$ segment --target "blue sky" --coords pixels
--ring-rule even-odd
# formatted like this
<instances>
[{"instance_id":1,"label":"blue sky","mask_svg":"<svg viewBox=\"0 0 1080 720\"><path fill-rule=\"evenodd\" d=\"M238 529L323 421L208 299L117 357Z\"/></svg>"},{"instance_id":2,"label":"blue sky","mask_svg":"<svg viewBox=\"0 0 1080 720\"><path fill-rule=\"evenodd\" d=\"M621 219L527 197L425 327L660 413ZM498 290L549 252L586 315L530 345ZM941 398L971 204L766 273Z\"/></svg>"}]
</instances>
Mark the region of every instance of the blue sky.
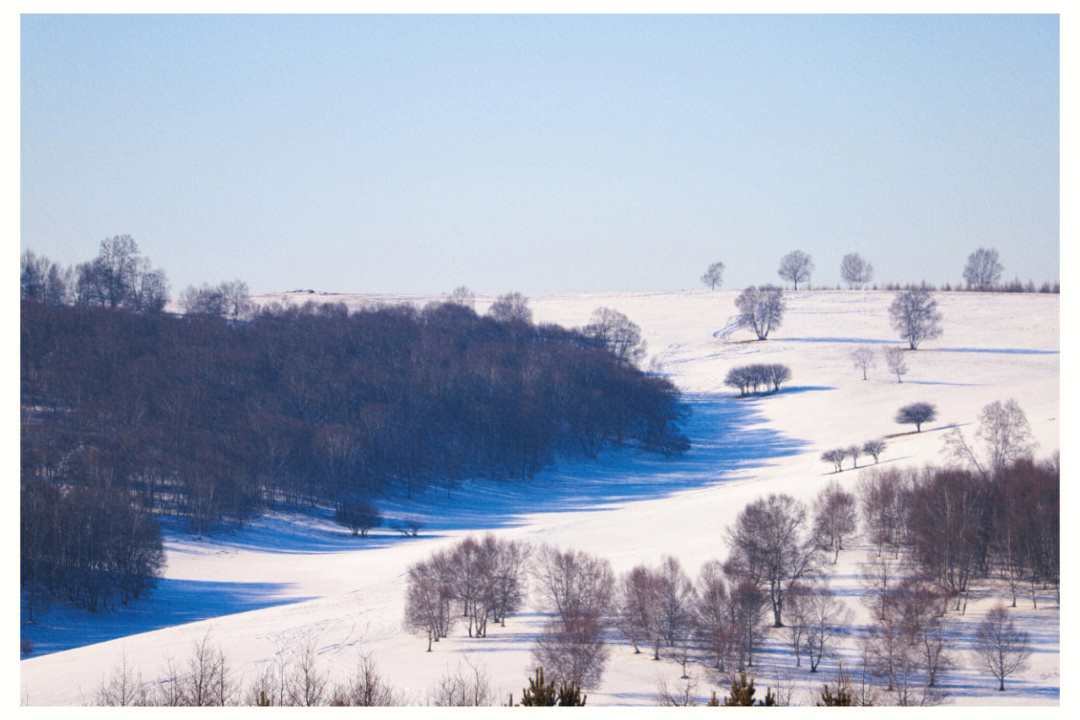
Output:
<instances>
[{"instance_id":1,"label":"blue sky","mask_svg":"<svg viewBox=\"0 0 1080 720\"><path fill-rule=\"evenodd\" d=\"M1059 48L1057 16L23 16L21 42L21 245L65 263L88 259L102 238L127 232L170 278L175 295L187 284L243 277L256 292L305 288L345 292L439 292L464 284L483 293L693 289L708 262L724 261L726 288L776 281L780 256L795 248L811 253L817 266L813 283L836 284L842 254L857 250L875 264L878 281L958 281L967 255L979 246L997 247L1008 278L1059 278Z\"/></svg>"}]
</instances>

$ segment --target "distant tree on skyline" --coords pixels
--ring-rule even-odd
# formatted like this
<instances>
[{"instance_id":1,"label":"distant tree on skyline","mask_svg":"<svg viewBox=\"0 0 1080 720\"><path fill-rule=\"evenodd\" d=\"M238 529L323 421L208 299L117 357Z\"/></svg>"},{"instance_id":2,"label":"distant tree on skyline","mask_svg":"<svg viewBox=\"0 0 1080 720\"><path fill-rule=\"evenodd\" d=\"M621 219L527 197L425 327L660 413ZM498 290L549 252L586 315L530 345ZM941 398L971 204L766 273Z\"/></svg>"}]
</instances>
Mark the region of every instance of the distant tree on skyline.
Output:
<instances>
[{"instance_id":1,"label":"distant tree on skyline","mask_svg":"<svg viewBox=\"0 0 1080 720\"><path fill-rule=\"evenodd\" d=\"M841 265L841 277L848 285L849 289L861 288L868 284L872 278L873 274L873 266L862 258L858 253L850 253L843 257Z\"/></svg>"},{"instance_id":2,"label":"distant tree on skyline","mask_svg":"<svg viewBox=\"0 0 1080 720\"><path fill-rule=\"evenodd\" d=\"M997 250L980 248L969 256L963 274L963 278L967 284L968 288L982 291L991 290L999 281L1004 267L999 262Z\"/></svg>"},{"instance_id":3,"label":"distant tree on skyline","mask_svg":"<svg viewBox=\"0 0 1080 720\"><path fill-rule=\"evenodd\" d=\"M808 282L814 267L811 256L801 251L797 250L786 255L782 258L778 274L784 279L790 281L794 284L794 289L797 290L799 282Z\"/></svg>"},{"instance_id":4,"label":"distant tree on skyline","mask_svg":"<svg viewBox=\"0 0 1080 720\"><path fill-rule=\"evenodd\" d=\"M725 268L724 263L718 261L709 265L707 272L700 278L704 285L708 285L711 290L715 290L717 286L722 283L722 275Z\"/></svg>"}]
</instances>

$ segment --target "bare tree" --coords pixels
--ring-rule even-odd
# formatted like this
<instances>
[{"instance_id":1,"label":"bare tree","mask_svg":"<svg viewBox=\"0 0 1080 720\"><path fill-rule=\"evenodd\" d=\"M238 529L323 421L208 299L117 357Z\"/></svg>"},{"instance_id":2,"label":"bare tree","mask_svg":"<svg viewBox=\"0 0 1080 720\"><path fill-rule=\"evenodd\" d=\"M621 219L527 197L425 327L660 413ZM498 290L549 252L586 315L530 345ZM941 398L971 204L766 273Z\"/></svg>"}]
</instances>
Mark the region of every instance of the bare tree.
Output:
<instances>
[{"instance_id":1,"label":"bare tree","mask_svg":"<svg viewBox=\"0 0 1080 720\"><path fill-rule=\"evenodd\" d=\"M842 465L847 456L847 450L845 449L839 448L826 451L821 456L822 461L833 464L835 468L835 472L840 472L842 469Z\"/></svg>"},{"instance_id":2,"label":"bare tree","mask_svg":"<svg viewBox=\"0 0 1080 720\"><path fill-rule=\"evenodd\" d=\"M810 664L810 672L816 672L822 660L827 654L834 638L841 628L850 622L850 614L841 602L837 600L834 593L825 585L808 588L801 606L802 620L805 627L805 648Z\"/></svg>"},{"instance_id":3,"label":"bare tree","mask_svg":"<svg viewBox=\"0 0 1080 720\"><path fill-rule=\"evenodd\" d=\"M474 707L489 706L495 704L495 697L485 671L478 666L474 666L465 661L470 671L463 671L459 666L455 672L447 672L434 687L427 692L426 704L443 707Z\"/></svg>"},{"instance_id":4,"label":"bare tree","mask_svg":"<svg viewBox=\"0 0 1080 720\"><path fill-rule=\"evenodd\" d=\"M906 363L905 352L902 347L894 346L887 346L882 350L890 373L895 374L898 379L898 383L902 383L902 376L908 372L908 368Z\"/></svg>"},{"instance_id":5,"label":"bare tree","mask_svg":"<svg viewBox=\"0 0 1080 720\"><path fill-rule=\"evenodd\" d=\"M792 584L814 576L819 562L819 551L807 524L807 510L802 503L785 494L772 494L745 507L728 533L728 539L733 551L733 558L762 588L767 588L769 601L772 607L775 627L783 627L782 610L785 593Z\"/></svg>"},{"instance_id":6,"label":"bare tree","mask_svg":"<svg viewBox=\"0 0 1080 720\"><path fill-rule=\"evenodd\" d=\"M361 651L358 657L357 666L352 676L342 685L335 687L329 703L333 706L368 707L383 707L401 705L401 700L392 687L379 672L371 654Z\"/></svg>"},{"instance_id":7,"label":"bare tree","mask_svg":"<svg viewBox=\"0 0 1080 720\"><path fill-rule=\"evenodd\" d=\"M878 555L886 545L892 548L898 553L904 517L901 497L902 493L903 479L900 471L893 469L882 471L876 468L869 471L859 479L858 489L863 519L870 540L878 546Z\"/></svg>"},{"instance_id":8,"label":"bare tree","mask_svg":"<svg viewBox=\"0 0 1080 720\"><path fill-rule=\"evenodd\" d=\"M853 462L853 468L858 468L857 462L858 458L861 454L862 450L861 446L857 444L853 444L846 449L847 456L851 458Z\"/></svg>"},{"instance_id":9,"label":"bare tree","mask_svg":"<svg viewBox=\"0 0 1080 720\"><path fill-rule=\"evenodd\" d=\"M969 256L963 274L963 278L967 284L968 288L983 291L993 289L1001 277L1003 267L999 261L997 250L980 248Z\"/></svg>"},{"instance_id":10,"label":"bare tree","mask_svg":"<svg viewBox=\"0 0 1080 720\"><path fill-rule=\"evenodd\" d=\"M941 325L942 316L937 309L937 304L929 289L922 287L899 291L889 309L892 325L899 332L901 338L908 342L910 349L915 350L923 340L934 340L942 334Z\"/></svg>"},{"instance_id":11,"label":"bare tree","mask_svg":"<svg viewBox=\"0 0 1080 720\"><path fill-rule=\"evenodd\" d=\"M861 370L863 375L863 380L867 380L867 370L875 365L875 357L872 349L868 346L861 346L852 351L851 356L856 368Z\"/></svg>"},{"instance_id":12,"label":"bare tree","mask_svg":"<svg viewBox=\"0 0 1080 720\"><path fill-rule=\"evenodd\" d=\"M191 315L200 315L223 316L226 312L229 303L221 286L211 286L205 283L200 287L188 286L180 295L179 302L185 313Z\"/></svg>"},{"instance_id":13,"label":"bare tree","mask_svg":"<svg viewBox=\"0 0 1080 720\"><path fill-rule=\"evenodd\" d=\"M637 364L645 355L647 346L641 335L641 329L624 314L606 307L600 307L594 311L590 324L584 327L585 334L595 339L605 347L618 359L629 364Z\"/></svg>"},{"instance_id":14,"label":"bare tree","mask_svg":"<svg viewBox=\"0 0 1080 720\"><path fill-rule=\"evenodd\" d=\"M843 257L841 265L841 277L848 285L850 289L862 288L871 281L873 274L873 266L856 253L850 253Z\"/></svg>"},{"instance_id":15,"label":"bare tree","mask_svg":"<svg viewBox=\"0 0 1080 720\"><path fill-rule=\"evenodd\" d=\"M697 598L694 617L696 635L714 659L714 667L720 671L724 671L725 661L730 654L736 629L734 625L731 610L731 603L723 577L723 570L719 561L711 560L704 564L697 585Z\"/></svg>"},{"instance_id":16,"label":"bare tree","mask_svg":"<svg viewBox=\"0 0 1080 720\"><path fill-rule=\"evenodd\" d=\"M239 278L233 281L221 283L220 292L224 296L225 306L225 316L234 319L245 320L250 318L256 308L250 297L250 293L247 284Z\"/></svg>"},{"instance_id":17,"label":"bare tree","mask_svg":"<svg viewBox=\"0 0 1080 720\"><path fill-rule=\"evenodd\" d=\"M985 406L980 413L980 426L978 435L985 443L990 460L990 465L994 472L998 472L1007 465L1011 464L1021 457L1030 455L1037 445L1033 440L1027 419L1016 400L1011 399L1002 404L999 400Z\"/></svg>"},{"instance_id":18,"label":"bare tree","mask_svg":"<svg viewBox=\"0 0 1080 720\"><path fill-rule=\"evenodd\" d=\"M656 698L656 705L663 707L689 707L698 705L699 698L696 693L697 681L689 676L683 679L683 683L671 689L663 678L658 679Z\"/></svg>"},{"instance_id":19,"label":"bare tree","mask_svg":"<svg viewBox=\"0 0 1080 720\"><path fill-rule=\"evenodd\" d=\"M800 584L795 584L790 588L787 598L787 623L786 628L793 652L796 658L796 667L801 667L801 662L805 647L811 587Z\"/></svg>"},{"instance_id":20,"label":"bare tree","mask_svg":"<svg viewBox=\"0 0 1080 720\"><path fill-rule=\"evenodd\" d=\"M814 534L821 546L827 550L833 550L834 554L833 564L837 562L839 553L843 548L843 538L852 536L858 530L858 520L855 496L841 488L837 482L832 481L817 496L814 503Z\"/></svg>"},{"instance_id":21,"label":"bare tree","mask_svg":"<svg viewBox=\"0 0 1080 720\"><path fill-rule=\"evenodd\" d=\"M501 322L512 322L528 324L532 322L532 312L528 305L527 298L518 292L511 292L498 297L488 310L488 315Z\"/></svg>"},{"instance_id":22,"label":"bare tree","mask_svg":"<svg viewBox=\"0 0 1080 720\"><path fill-rule=\"evenodd\" d=\"M693 622L693 607L695 603L695 589L677 559L671 556L665 556L656 574L659 605L659 621L661 634L669 647L692 636Z\"/></svg>"},{"instance_id":23,"label":"bare tree","mask_svg":"<svg viewBox=\"0 0 1080 720\"><path fill-rule=\"evenodd\" d=\"M989 611L976 630L974 641L976 655L981 664L999 681L999 691L1005 691L1005 678L1026 668L1031 652L1028 634L1017 629L1013 620L1003 604L999 604Z\"/></svg>"},{"instance_id":24,"label":"bare tree","mask_svg":"<svg viewBox=\"0 0 1080 720\"><path fill-rule=\"evenodd\" d=\"M814 269L814 265L810 256L802 251L797 250L789 253L782 258L778 273L781 278L793 282L795 291L797 290L799 282L808 282L811 274Z\"/></svg>"},{"instance_id":25,"label":"bare tree","mask_svg":"<svg viewBox=\"0 0 1080 720\"><path fill-rule=\"evenodd\" d=\"M880 439L876 439L865 442L863 446L863 453L873 457L876 465L879 461L879 458L885 448L886 443Z\"/></svg>"},{"instance_id":26,"label":"bare tree","mask_svg":"<svg viewBox=\"0 0 1080 720\"><path fill-rule=\"evenodd\" d=\"M623 575L619 582L617 624L621 632L631 643L636 654L640 653L639 643L654 643L654 660L659 660L660 634L659 630L660 602L655 572L643 565L639 565Z\"/></svg>"},{"instance_id":27,"label":"bare tree","mask_svg":"<svg viewBox=\"0 0 1080 720\"><path fill-rule=\"evenodd\" d=\"M736 308L740 311L739 320L742 325L752 328L759 340L765 340L772 329L780 326L785 306L782 289L769 285L764 285L760 289L753 286L746 288L735 300Z\"/></svg>"},{"instance_id":28,"label":"bare tree","mask_svg":"<svg viewBox=\"0 0 1080 720\"><path fill-rule=\"evenodd\" d=\"M538 666L543 667L558 681L571 682L583 688L595 687L599 683L609 652L604 641L607 623L613 607L614 579L609 563L578 551L562 552L549 546L542 546L539 552L534 572L544 609L554 616L538 638L533 652Z\"/></svg>"},{"instance_id":29,"label":"bare tree","mask_svg":"<svg viewBox=\"0 0 1080 720\"><path fill-rule=\"evenodd\" d=\"M722 276L725 266L721 261L710 264L706 272L701 278L702 283L709 286L710 290L715 290L717 286L722 283Z\"/></svg>"},{"instance_id":30,"label":"bare tree","mask_svg":"<svg viewBox=\"0 0 1080 720\"><path fill-rule=\"evenodd\" d=\"M444 579L448 573L440 568L439 562L445 564L445 553L413 565L408 572L408 581L406 593L405 626L410 631L426 634L428 642L427 651L431 653L432 643L447 635L450 622L450 604L452 592L448 582Z\"/></svg>"},{"instance_id":31,"label":"bare tree","mask_svg":"<svg viewBox=\"0 0 1080 720\"><path fill-rule=\"evenodd\" d=\"M895 419L897 423L904 424L915 424L917 428L917 432L921 432L921 425L936 419L937 415L935 406L929 403L921 402L905 405L899 410Z\"/></svg>"},{"instance_id":32,"label":"bare tree","mask_svg":"<svg viewBox=\"0 0 1080 720\"><path fill-rule=\"evenodd\" d=\"M454 289L449 298L448 302L471 309L475 309L475 295L468 287L463 285Z\"/></svg>"}]
</instances>

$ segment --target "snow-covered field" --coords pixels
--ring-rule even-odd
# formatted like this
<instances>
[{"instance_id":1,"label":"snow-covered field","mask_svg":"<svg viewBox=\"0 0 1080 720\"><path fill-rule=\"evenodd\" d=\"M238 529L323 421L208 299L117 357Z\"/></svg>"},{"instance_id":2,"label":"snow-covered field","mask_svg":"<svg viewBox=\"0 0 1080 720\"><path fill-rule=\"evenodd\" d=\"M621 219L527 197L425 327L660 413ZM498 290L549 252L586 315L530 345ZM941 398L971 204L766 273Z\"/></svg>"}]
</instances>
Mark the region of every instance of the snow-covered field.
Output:
<instances>
[{"instance_id":1,"label":"snow-covered field","mask_svg":"<svg viewBox=\"0 0 1080 720\"><path fill-rule=\"evenodd\" d=\"M117 612L95 615L58 610L22 633L36 643L35 655L21 662L21 702L34 705L78 704L92 698L104 676L124 660L150 681L170 658L185 661L194 640L209 636L247 681L280 650L311 637L328 671L342 678L355 667L359 649L371 653L383 674L416 703L449 670L482 665L500 697L519 693L530 672L530 647L543 619L531 609L477 640L459 630L425 654L426 641L401 630L406 568L435 549L478 531L585 550L610 560L617 574L641 562L656 564L665 553L677 556L693 577L705 560L726 557L724 530L746 503L774 491L809 500L832 478L853 489L858 473L849 469L835 476L819 458L823 450L907 431L893 421L897 407L917 400L934 402L940 415L921 433L891 438L881 461L903 466L939 462L945 429L957 425L973 440L979 409L993 400L1017 399L1031 424L1042 457L1059 448L1059 299L1057 295L937 293L945 334L908 355L909 373L899 385L880 362L864 382L849 355L859 344L879 348L897 341L886 314L892 292L824 291L790 293L783 325L765 342L753 342L745 329L724 339L714 336L734 313L735 291L659 293L539 295L529 297L535 319L580 327L601 304L625 313L642 328L654 365L686 392L693 411L684 428L694 447L673 461L630 450L603 453L597 461L564 462L530 484L480 482L445 493L431 491L414 502L392 497L379 502L383 512L424 514L428 525L418 538L403 538L389 528L356 540L322 517L268 516L238 531L197 538L167 528L167 569L153 598ZM944 678L951 703L1057 704L1059 697L1059 611L1049 590L1036 611L1022 599L1014 612L1035 645L1029 669L1009 682L1005 694L966 657L974 625L995 602L990 585L980 583L964 618L949 614L959 668ZM620 642L614 648L600 688L589 692L589 705L653 704L659 679L676 686L682 669L673 661L654 662ZM775 635L754 665L758 686L784 684L806 694L831 676L836 661L827 662L816 676L795 666L784 636ZM792 367L793 379L779 395L737 401L721 382L733 363L782 362ZM855 614L855 628L866 620L855 566L866 557L867 548L856 541L829 570L831 586ZM430 297L294 294L257 300L342 301L353 307L372 302L426 302ZM704 667L694 667L698 694L706 698L716 685ZM841 640L840 652L854 660L855 634ZM493 298L479 297L476 308L482 312Z\"/></svg>"}]
</instances>

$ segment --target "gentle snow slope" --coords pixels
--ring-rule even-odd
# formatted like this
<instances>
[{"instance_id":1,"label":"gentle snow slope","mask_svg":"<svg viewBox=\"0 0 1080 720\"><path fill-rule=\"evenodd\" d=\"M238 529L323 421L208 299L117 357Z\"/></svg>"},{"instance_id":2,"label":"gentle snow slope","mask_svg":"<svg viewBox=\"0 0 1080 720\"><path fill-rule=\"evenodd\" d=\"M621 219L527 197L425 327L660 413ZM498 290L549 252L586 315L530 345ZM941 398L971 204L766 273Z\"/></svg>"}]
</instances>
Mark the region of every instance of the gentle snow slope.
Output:
<instances>
[{"instance_id":1,"label":"gentle snow slope","mask_svg":"<svg viewBox=\"0 0 1080 720\"><path fill-rule=\"evenodd\" d=\"M372 653L384 675L417 702L444 673L468 662L483 666L502 697L526 684L532 638L543 620L532 609L481 640L464 638L459 630L425 654L425 641L400 630L407 565L476 530L586 550L609 559L617 572L673 553L693 576L707 559L726 557L724 529L747 502L774 491L809 500L833 477L852 488L858 475L850 470L833 476L819 458L823 450L909 430L893 422L897 407L921 399L937 404L939 417L919 434L892 438L881 461L913 466L938 461L945 428L957 425L973 440L980 408L991 401L1016 398L1027 414L1043 457L1059 449L1059 308L1057 295L938 293L945 333L908 357L910 372L899 385L880 361L866 382L852 364L849 352L860 345L880 348L897 341L886 314L892 292L790 292L783 324L767 342L750 342L747 330L721 340L714 336L734 313L735 292L542 295L529 297L536 321L581 326L601 304L622 311L642 327L654 365L686 392L693 411L685 427L694 447L685 457L667 460L631 450L604 453L598 461L565 462L529 484L480 482L456 489L450 499L434 489L412 503L395 496L379 503L387 513L423 513L429 524L419 538L405 540L388 530L362 541L347 536L322 517L268 516L239 531L202 539L168 531L166 577L152 599L127 610L95 616L59 609L25 632L46 653L21 662L23 703L70 704L92 698L102 678L124 658L149 681L169 658L185 660L193 640L209 633L247 680L280 649L313 637L330 673L341 677L354 667L359 648ZM969 669L951 673L944 684L954 702L1057 703L1059 662L1058 610L1048 595L1034 611L1022 600L1016 612L1037 647L1029 670L998 694L991 680ZM589 704L652 704L659 677L674 685L682 670L673 661L653 662L620 643L614 649L600 689L589 692ZM732 365L756 361L787 363L794 377L781 394L753 400L734 400L721 381ZM815 675L794 666L784 638L777 633L756 664L759 684L791 684L806 693L829 677L834 662ZM832 588L845 598L858 623L865 622L855 566L866 550L855 544L830 568ZM427 297L296 294L258 300L342 301L352 307L378 302L427 301ZM964 666L971 630L994 600L976 597L963 620L954 622L956 655ZM707 697L713 678L697 665L698 693ZM851 658L855 652L854 636L843 639L841 650ZM494 298L477 298L482 312Z\"/></svg>"}]
</instances>

